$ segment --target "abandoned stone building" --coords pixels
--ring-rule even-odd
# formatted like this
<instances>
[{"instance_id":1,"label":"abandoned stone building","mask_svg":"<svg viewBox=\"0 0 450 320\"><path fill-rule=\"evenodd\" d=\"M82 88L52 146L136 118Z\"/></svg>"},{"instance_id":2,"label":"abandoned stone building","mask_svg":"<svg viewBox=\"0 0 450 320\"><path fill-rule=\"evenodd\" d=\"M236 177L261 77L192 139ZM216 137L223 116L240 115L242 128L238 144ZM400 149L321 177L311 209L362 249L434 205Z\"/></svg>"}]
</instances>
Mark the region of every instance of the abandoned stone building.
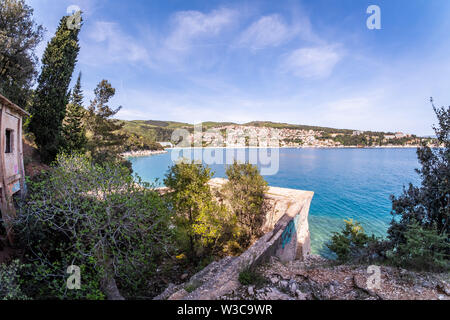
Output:
<instances>
[{"instance_id":1,"label":"abandoned stone building","mask_svg":"<svg viewBox=\"0 0 450 320\"><path fill-rule=\"evenodd\" d=\"M4 96L0 95L0 189L1 193L0 198L0 204L2 224L6 231L9 240L12 241L11 237L10 222L15 215L15 209L13 200L13 196L16 194L23 196L25 192L25 176L23 158L22 129L23 118L30 115L26 111L21 108L10 101Z\"/></svg>"}]
</instances>

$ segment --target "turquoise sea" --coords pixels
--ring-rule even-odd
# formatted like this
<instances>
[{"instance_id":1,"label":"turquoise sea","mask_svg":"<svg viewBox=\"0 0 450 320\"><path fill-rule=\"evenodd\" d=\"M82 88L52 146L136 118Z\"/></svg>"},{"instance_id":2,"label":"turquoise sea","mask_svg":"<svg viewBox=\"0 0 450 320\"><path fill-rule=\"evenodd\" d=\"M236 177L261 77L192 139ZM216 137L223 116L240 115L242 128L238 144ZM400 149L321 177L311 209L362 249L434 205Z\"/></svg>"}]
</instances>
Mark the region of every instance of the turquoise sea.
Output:
<instances>
[{"instance_id":1,"label":"turquoise sea","mask_svg":"<svg viewBox=\"0 0 450 320\"><path fill-rule=\"evenodd\" d=\"M324 245L334 231L338 231L344 224L343 219L352 218L358 220L369 234L373 233L379 236L384 236L391 220L391 203L389 198L391 194L400 195L403 186L410 183L419 184L419 178L414 169L419 167L415 149L327 149L305 148L303 149L279 149L279 172L273 175L264 176L270 186L290 188L313 191L315 195L312 201L309 218L313 253L328 256L328 251ZM158 178L161 185L166 171L172 164L171 149L170 153L145 157L130 158L135 172L148 182L153 182ZM225 177L225 165L215 165L210 166L215 173L215 177Z\"/></svg>"}]
</instances>

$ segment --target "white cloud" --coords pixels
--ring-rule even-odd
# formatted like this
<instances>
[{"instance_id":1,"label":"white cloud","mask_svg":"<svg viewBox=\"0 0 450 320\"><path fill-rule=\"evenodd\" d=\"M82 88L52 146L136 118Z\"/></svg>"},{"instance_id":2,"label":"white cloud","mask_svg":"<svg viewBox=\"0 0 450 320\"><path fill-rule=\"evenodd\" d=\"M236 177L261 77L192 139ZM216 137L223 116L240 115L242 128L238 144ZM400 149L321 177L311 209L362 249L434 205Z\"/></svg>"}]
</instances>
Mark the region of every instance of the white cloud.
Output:
<instances>
[{"instance_id":1,"label":"white cloud","mask_svg":"<svg viewBox=\"0 0 450 320\"><path fill-rule=\"evenodd\" d=\"M165 42L167 47L174 50L183 51L188 50L196 39L205 38L216 36L226 27L231 25L236 20L237 14L235 11L223 8L221 9L215 10L207 14L197 11L181 11L176 13L172 18L173 30Z\"/></svg>"},{"instance_id":2,"label":"white cloud","mask_svg":"<svg viewBox=\"0 0 450 320\"><path fill-rule=\"evenodd\" d=\"M298 77L307 78L324 78L329 76L338 62L342 59L342 53L334 46L323 46L319 47L311 47L298 49L285 56L284 60L281 67L282 71L291 73Z\"/></svg>"},{"instance_id":3,"label":"white cloud","mask_svg":"<svg viewBox=\"0 0 450 320\"><path fill-rule=\"evenodd\" d=\"M291 27L286 24L281 16L277 14L268 16L264 16L254 23L242 33L238 42L239 45L248 46L254 49L259 49L271 46L277 46L285 42L297 33L297 29Z\"/></svg>"},{"instance_id":4,"label":"white cloud","mask_svg":"<svg viewBox=\"0 0 450 320\"><path fill-rule=\"evenodd\" d=\"M123 33L118 24L111 22L100 21L95 23L92 29L88 31L90 43L86 46L82 46L88 50L83 51L83 49L81 58L84 63L98 65L96 64L102 65L106 63L122 62L125 61L134 63L137 62L149 62L149 55L145 46L141 44L134 38Z\"/></svg>"}]
</instances>

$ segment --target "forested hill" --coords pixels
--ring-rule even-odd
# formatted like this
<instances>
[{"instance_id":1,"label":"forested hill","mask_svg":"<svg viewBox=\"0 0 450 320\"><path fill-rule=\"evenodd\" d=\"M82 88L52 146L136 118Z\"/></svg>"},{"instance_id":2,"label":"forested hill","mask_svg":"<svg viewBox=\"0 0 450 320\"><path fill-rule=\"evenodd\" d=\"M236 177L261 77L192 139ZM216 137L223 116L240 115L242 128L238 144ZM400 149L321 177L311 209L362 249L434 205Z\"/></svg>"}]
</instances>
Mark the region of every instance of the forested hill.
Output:
<instances>
[{"instance_id":1,"label":"forested hill","mask_svg":"<svg viewBox=\"0 0 450 320\"><path fill-rule=\"evenodd\" d=\"M173 131L179 128L184 128L193 131L195 125L187 123L170 121L146 120L135 120L133 121L123 121L125 124L124 129L131 133L158 141L169 141ZM255 121L244 124L240 124L231 122L203 122L202 125L204 130L206 129L222 127L231 125L242 126L264 127L271 128L282 129L305 130L321 131L327 133L335 133L352 134L355 130L347 129L339 129L326 127L302 125L283 123L278 123L266 121Z\"/></svg>"},{"instance_id":2,"label":"forested hill","mask_svg":"<svg viewBox=\"0 0 450 320\"><path fill-rule=\"evenodd\" d=\"M418 146L425 142L429 144L433 144L435 139L425 137L421 138L414 135L398 132L394 133L390 132L381 132L363 131L348 129L341 129L326 127L280 123L265 121L255 121L243 124L239 124L231 122L203 122L202 125L203 132L212 128L218 128L222 131L228 127L241 128L250 127L254 135L262 134L261 129L266 128L277 132L271 132L279 135L281 146L288 147L312 146L313 147L366 147L389 146L407 146L411 147ZM175 129L185 128L192 134L194 130L194 125L188 123L168 121L144 120L138 120L134 121L124 121L124 130L131 134L136 138L133 144L137 145L139 141L156 142L169 142ZM208 141L202 141L203 146L208 146ZM202 140L208 140L208 136L204 136Z\"/></svg>"}]
</instances>

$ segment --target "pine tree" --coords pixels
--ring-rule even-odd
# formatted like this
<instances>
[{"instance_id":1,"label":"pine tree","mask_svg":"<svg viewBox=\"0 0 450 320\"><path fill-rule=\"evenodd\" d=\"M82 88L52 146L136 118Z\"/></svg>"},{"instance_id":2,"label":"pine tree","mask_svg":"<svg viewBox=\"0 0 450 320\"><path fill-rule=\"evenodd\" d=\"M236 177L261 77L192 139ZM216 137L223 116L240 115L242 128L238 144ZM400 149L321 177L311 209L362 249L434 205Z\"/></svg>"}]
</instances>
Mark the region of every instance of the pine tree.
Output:
<instances>
[{"instance_id":1,"label":"pine tree","mask_svg":"<svg viewBox=\"0 0 450 320\"><path fill-rule=\"evenodd\" d=\"M42 68L37 87L33 103L30 110L32 116L29 126L30 131L34 134L36 143L39 149L42 161L48 163L54 160L60 148L63 141L62 131L63 127L63 123L69 98L68 89L79 51L78 36L79 32L79 28L70 27L68 23L69 16L64 16L61 20L55 35L48 44L42 59Z\"/></svg>"},{"instance_id":2,"label":"pine tree","mask_svg":"<svg viewBox=\"0 0 450 320\"><path fill-rule=\"evenodd\" d=\"M84 121L86 111L83 106L83 93L81 87L81 72L78 77L77 81L70 96L70 102L67 106L66 111L66 116L64 120L63 128L64 142L64 150L68 152L84 151L87 142L86 135L86 131Z\"/></svg>"},{"instance_id":3,"label":"pine tree","mask_svg":"<svg viewBox=\"0 0 450 320\"><path fill-rule=\"evenodd\" d=\"M391 196L392 204L392 214L394 218L388 231L389 237L394 244L397 245L406 242L405 234L409 226L413 223L417 221L419 226L429 230L435 227L439 234L445 234L450 235L450 126L450 106L438 108L432 105L438 119L438 126L433 126L440 148L431 148L425 144L417 150L418 158L421 168L416 170L421 178L421 186L415 186L410 183L409 188L404 188L403 193L399 197Z\"/></svg>"},{"instance_id":4,"label":"pine tree","mask_svg":"<svg viewBox=\"0 0 450 320\"><path fill-rule=\"evenodd\" d=\"M90 138L88 143L88 147L92 157L97 162L102 162L116 160L119 153L123 150L127 136L120 132L124 124L117 120L111 118L120 111L121 107L114 109L110 108L108 105L109 100L115 95L115 90L107 80L102 80L94 91L95 97L88 109L88 118L87 122L90 133Z\"/></svg>"}]
</instances>

